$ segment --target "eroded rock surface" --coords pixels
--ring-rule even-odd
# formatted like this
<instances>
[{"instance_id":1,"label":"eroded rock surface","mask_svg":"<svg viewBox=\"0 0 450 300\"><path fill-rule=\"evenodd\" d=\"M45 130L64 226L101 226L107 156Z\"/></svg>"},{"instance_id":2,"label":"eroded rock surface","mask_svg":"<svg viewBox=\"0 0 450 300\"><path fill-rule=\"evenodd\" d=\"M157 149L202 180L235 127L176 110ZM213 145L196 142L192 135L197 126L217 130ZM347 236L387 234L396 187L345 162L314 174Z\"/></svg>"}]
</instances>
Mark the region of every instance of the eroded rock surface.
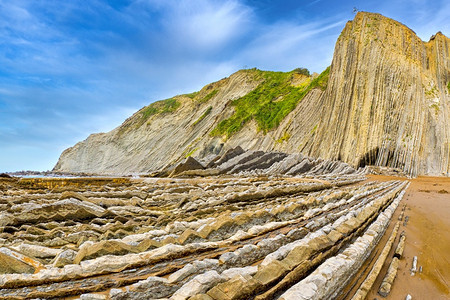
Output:
<instances>
[{"instance_id":1,"label":"eroded rock surface","mask_svg":"<svg viewBox=\"0 0 450 300\"><path fill-rule=\"evenodd\" d=\"M210 177L124 179L126 178L17 179L0 182L8 188L0 190L0 200L6 221L0 228L1 249L0 258L5 260L0 278L0 299L27 299L77 296L83 299L273 299L302 289L324 299L331 294L322 288L309 288L327 279L333 281L332 290L337 293L345 282L341 277L350 277L376 245L406 188L406 182L397 181L361 183L365 175L346 164L278 153L261 153L256 157L238 149L235 154L217 158L211 169L223 170L226 166L228 174ZM285 174L293 170L305 172L295 176ZM311 168L297 167L307 161ZM257 158L265 157L265 162Z\"/></svg>"}]
</instances>

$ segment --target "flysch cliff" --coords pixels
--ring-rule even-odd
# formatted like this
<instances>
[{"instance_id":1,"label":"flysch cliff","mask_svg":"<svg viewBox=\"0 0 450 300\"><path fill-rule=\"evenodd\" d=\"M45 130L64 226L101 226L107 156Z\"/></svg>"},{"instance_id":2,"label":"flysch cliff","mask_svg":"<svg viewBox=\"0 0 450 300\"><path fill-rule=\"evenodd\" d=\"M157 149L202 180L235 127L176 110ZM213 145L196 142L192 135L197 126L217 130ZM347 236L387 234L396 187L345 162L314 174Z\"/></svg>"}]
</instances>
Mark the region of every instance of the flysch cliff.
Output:
<instances>
[{"instance_id":1,"label":"flysch cliff","mask_svg":"<svg viewBox=\"0 0 450 300\"><path fill-rule=\"evenodd\" d=\"M411 29L395 21L376 14L361 13L357 15L354 21L348 23L337 41L327 90L324 96L321 124L318 128L312 146L308 148L308 153L333 159L340 159L353 165L364 164L373 164L400 168L413 175L423 174L440 175L449 173L450 99L449 95L450 67L450 46L449 39L439 32L425 44Z\"/></svg>"},{"instance_id":2,"label":"flysch cliff","mask_svg":"<svg viewBox=\"0 0 450 300\"><path fill-rule=\"evenodd\" d=\"M450 40L440 32L424 43L413 31L397 21L373 13L359 12L353 21L348 22L337 41L331 66L321 74L311 76L301 68L287 73L262 71L254 69L238 71L229 77L208 85L198 92L154 103L140 110L111 132L95 134L63 152L54 170L59 171L123 174L152 172L177 163L190 156L204 160L238 146L248 150L278 151L344 161L355 167L373 165L398 168L411 175L450 175Z\"/></svg>"}]
</instances>

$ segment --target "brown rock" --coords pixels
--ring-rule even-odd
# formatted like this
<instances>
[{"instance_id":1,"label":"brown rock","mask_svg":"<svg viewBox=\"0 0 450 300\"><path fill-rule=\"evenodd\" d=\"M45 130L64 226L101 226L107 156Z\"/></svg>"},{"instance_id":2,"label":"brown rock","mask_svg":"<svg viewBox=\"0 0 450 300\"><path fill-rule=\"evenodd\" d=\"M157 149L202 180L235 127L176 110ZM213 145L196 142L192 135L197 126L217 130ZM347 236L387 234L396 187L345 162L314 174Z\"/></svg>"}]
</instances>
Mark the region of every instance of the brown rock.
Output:
<instances>
[{"instance_id":1,"label":"brown rock","mask_svg":"<svg viewBox=\"0 0 450 300\"><path fill-rule=\"evenodd\" d=\"M26 273L32 274L45 267L41 263L35 260L20 253L4 247L0 247L0 274Z\"/></svg>"},{"instance_id":2,"label":"brown rock","mask_svg":"<svg viewBox=\"0 0 450 300\"><path fill-rule=\"evenodd\" d=\"M244 276L239 275L226 282L221 283L209 290L207 294L214 299L233 300L240 299L244 299L254 291L259 286L259 282L248 275Z\"/></svg>"},{"instance_id":3,"label":"brown rock","mask_svg":"<svg viewBox=\"0 0 450 300\"><path fill-rule=\"evenodd\" d=\"M406 235L405 237L404 233L403 233L400 238L399 242L395 251L394 255L400 259L402 257L405 245Z\"/></svg>"},{"instance_id":4,"label":"brown rock","mask_svg":"<svg viewBox=\"0 0 450 300\"><path fill-rule=\"evenodd\" d=\"M195 295L189 298L189 300L213 300L213 298L212 298L206 294L197 294L199 295Z\"/></svg>"},{"instance_id":5,"label":"brown rock","mask_svg":"<svg viewBox=\"0 0 450 300\"><path fill-rule=\"evenodd\" d=\"M307 245L302 245L293 249L286 257L283 261L283 264L288 265L289 269L293 269L304 261L308 259L313 252L312 248L311 248Z\"/></svg>"},{"instance_id":6,"label":"brown rock","mask_svg":"<svg viewBox=\"0 0 450 300\"><path fill-rule=\"evenodd\" d=\"M107 240L91 244L90 242L83 244L77 254L73 261L77 264L86 259L90 259L101 256L111 254L118 255L135 252L139 251L138 247L134 247L125 243L118 241L111 240Z\"/></svg>"},{"instance_id":7,"label":"brown rock","mask_svg":"<svg viewBox=\"0 0 450 300\"><path fill-rule=\"evenodd\" d=\"M77 252L68 248L57 255L54 260L53 265L55 267L63 267L66 265L75 263L74 262L74 260L77 254Z\"/></svg>"},{"instance_id":8,"label":"brown rock","mask_svg":"<svg viewBox=\"0 0 450 300\"><path fill-rule=\"evenodd\" d=\"M390 265L386 275L384 278L382 283L378 292L381 296L386 297L388 296L391 290L394 280L396 276L399 263L398 257L394 257Z\"/></svg>"},{"instance_id":9,"label":"brown rock","mask_svg":"<svg viewBox=\"0 0 450 300\"><path fill-rule=\"evenodd\" d=\"M204 166L192 157L191 156L187 158L185 162L180 163L172 172L170 176L171 177L175 176L183 172L193 170L199 170L204 169Z\"/></svg>"},{"instance_id":10,"label":"brown rock","mask_svg":"<svg viewBox=\"0 0 450 300\"><path fill-rule=\"evenodd\" d=\"M257 273L253 276L255 280L256 280L262 285L267 285L277 280L285 274L288 270L287 266L283 263L277 260L275 260L270 263L269 264L264 266L260 266Z\"/></svg>"}]
</instances>

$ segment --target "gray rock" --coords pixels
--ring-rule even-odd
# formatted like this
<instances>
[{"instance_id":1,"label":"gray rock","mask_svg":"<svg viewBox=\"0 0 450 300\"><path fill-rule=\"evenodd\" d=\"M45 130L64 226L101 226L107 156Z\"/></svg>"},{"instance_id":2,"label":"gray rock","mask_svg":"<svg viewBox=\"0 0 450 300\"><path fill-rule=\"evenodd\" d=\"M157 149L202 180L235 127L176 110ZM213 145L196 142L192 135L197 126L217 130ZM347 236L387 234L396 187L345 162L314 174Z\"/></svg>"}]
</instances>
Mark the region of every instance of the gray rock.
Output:
<instances>
[{"instance_id":1,"label":"gray rock","mask_svg":"<svg viewBox=\"0 0 450 300\"><path fill-rule=\"evenodd\" d=\"M284 293L283 293L279 299L280 300L302 300L313 299L316 294L317 290L317 287L313 282L306 284L297 284L293 286Z\"/></svg>"},{"instance_id":2,"label":"gray rock","mask_svg":"<svg viewBox=\"0 0 450 300\"><path fill-rule=\"evenodd\" d=\"M183 172L193 170L199 170L204 169L204 166L196 160L191 156L181 163L176 167L175 168L170 175L172 177Z\"/></svg>"},{"instance_id":3,"label":"gray rock","mask_svg":"<svg viewBox=\"0 0 450 300\"><path fill-rule=\"evenodd\" d=\"M64 267L65 265L72 264L77 254L77 252L73 250L69 249L67 249L63 251L56 256L54 261L53 264L54 267Z\"/></svg>"},{"instance_id":4,"label":"gray rock","mask_svg":"<svg viewBox=\"0 0 450 300\"><path fill-rule=\"evenodd\" d=\"M100 294L94 294L90 293L88 294L83 294L80 296L80 300L103 300L107 299L106 295Z\"/></svg>"},{"instance_id":5,"label":"gray rock","mask_svg":"<svg viewBox=\"0 0 450 300\"><path fill-rule=\"evenodd\" d=\"M92 203L72 198L68 199L60 200L53 203L34 206L21 212L16 218L20 222L37 222L41 220L50 220L61 221L69 219L82 219L93 218L103 216L106 212L106 210L99 206Z\"/></svg>"},{"instance_id":6,"label":"gray rock","mask_svg":"<svg viewBox=\"0 0 450 300\"><path fill-rule=\"evenodd\" d=\"M235 147L237 148L233 148L228 150L221 156L217 156L217 160L212 160L212 161L208 163L207 168L212 168L220 165L235 157L244 153L244 150L239 146Z\"/></svg>"},{"instance_id":7,"label":"gray rock","mask_svg":"<svg viewBox=\"0 0 450 300\"><path fill-rule=\"evenodd\" d=\"M31 257L40 258L52 258L58 255L63 250L45 247L37 245L33 245L24 243L17 246L11 247L11 248L24 254Z\"/></svg>"},{"instance_id":8,"label":"gray rock","mask_svg":"<svg viewBox=\"0 0 450 300\"><path fill-rule=\"evenodd\" d=\"M220 276L216 271L209 271L202 274L196 276L191 280L185 284L179 289L174 293L171 299L176 300L182 300L187 299L193 295L205 293L206 291L215 285L225 280L225 279Z\"/></svg>"}]
</instances>

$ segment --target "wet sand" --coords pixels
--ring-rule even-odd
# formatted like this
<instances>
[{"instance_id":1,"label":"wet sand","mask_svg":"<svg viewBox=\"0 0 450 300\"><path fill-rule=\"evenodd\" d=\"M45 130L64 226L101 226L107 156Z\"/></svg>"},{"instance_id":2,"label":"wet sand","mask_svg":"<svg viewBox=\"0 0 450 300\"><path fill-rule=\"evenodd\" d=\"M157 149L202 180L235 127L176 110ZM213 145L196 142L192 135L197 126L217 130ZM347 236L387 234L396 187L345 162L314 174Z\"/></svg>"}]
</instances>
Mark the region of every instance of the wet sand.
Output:
<instances>
[{"instance_id":1,"label":"wet sand","mask_svg":"<svg viewBox=\"0 0 450 300\"><path fill-rule=\"evenodd\" d=\"M384 298L377 294L378 289L392 259L392 255L389 256L367 299L404 299L408 293L414 299L450 299L450 178L430 177L420 177L411 180L411 184L406 193L397 211L406 204L405 216L409 217L407 224L400 227L400 231L406 231L406 243L403 256L400 261L398 272L389 296ZM418 268L422 265L422 273L417 272L415 276L409 275L412 264L413 256L418 256ZM384 180L382 176L371 176L371 179ZM388 177L391 181L394 177Z\"/></svg>"}]
</instances>

